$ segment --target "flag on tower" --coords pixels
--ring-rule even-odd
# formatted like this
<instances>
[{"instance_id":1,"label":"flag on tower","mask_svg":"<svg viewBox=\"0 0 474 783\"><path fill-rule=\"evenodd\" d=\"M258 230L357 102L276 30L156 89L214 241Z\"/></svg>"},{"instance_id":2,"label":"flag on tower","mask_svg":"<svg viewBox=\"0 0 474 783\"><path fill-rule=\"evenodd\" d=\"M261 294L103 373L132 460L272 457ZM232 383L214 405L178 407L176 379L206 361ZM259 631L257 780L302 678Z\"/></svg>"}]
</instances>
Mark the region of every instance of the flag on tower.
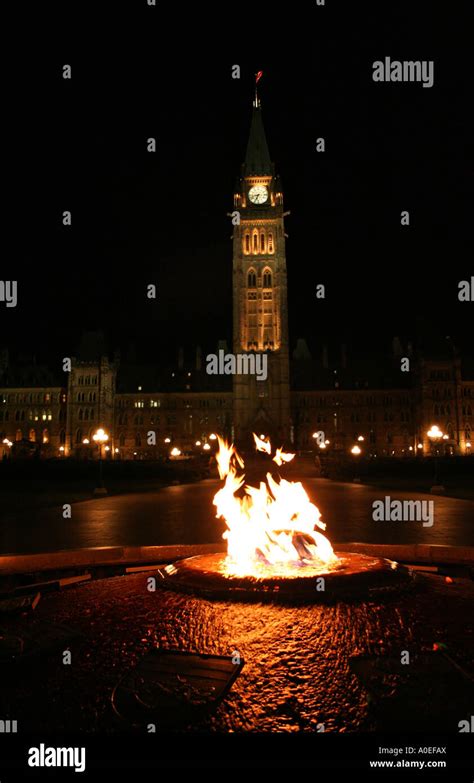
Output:
<instances>
[{"instance_id":1,"label":"flag on tower","mask_svg":"<svg viewBox=\"0 0 474 783\"><path fill-rule=\"evenodd\" d=\"M256 83L257 85L259 81L263 75L263 71L259 71L256 75Z\"/></svg>"}]
</instances>

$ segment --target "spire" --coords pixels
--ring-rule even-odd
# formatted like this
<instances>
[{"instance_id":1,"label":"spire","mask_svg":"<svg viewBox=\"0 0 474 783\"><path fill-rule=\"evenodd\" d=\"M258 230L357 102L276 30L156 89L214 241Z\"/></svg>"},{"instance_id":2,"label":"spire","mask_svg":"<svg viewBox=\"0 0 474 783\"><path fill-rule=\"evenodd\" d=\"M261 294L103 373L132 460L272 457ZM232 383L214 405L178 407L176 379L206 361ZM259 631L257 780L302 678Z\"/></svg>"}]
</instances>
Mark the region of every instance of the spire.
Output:
<instances>
[{"instance_id":1,"label":"spire","mask_svg":"<svg viewBox=\"0 0 474 783\"><path fill-rule=\"evenodd\" d=\"M253 111L249 137L243 169L244 176L261 175L271 176L273 173L273 168L270 157L263 124L261 105L257 96L253 104Z\"/></svg>"}]
</instances>

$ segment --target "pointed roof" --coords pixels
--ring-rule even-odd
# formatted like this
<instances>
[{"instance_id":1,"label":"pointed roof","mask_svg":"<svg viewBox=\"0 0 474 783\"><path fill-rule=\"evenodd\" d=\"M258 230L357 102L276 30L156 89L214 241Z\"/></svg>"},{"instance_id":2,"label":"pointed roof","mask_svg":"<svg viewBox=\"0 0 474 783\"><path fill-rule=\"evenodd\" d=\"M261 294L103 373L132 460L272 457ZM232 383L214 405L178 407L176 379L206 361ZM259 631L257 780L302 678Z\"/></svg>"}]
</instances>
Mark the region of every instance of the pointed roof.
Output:
<instances>
[{"instance_id":1,"label":"pointed roof","mask_svg":"<svg viewBox=\"0 0 474 783\"><path fill-rule=\"evenodd\" d=\"M273 170L263 124L261 106L259 101L254 101L252 117L249 137L243 169L244 176L259 175L273 175Z\"/></svg>"}]
</instances>

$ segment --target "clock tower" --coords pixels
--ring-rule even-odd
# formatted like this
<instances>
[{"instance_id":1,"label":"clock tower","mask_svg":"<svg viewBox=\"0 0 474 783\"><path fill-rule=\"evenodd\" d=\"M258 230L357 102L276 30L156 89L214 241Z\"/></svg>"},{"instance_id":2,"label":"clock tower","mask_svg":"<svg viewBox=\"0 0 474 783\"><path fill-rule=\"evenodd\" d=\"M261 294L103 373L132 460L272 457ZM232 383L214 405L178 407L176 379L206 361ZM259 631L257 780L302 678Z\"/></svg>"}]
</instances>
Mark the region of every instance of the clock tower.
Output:
<instances>
[{"instance_id":1,"label":"clock tower","mask_svg":"<svg viewBox=\"0 0 474 783\"><path fill-rule=\"evenodd\" d=\"M283 198L282 188L269 154L262 118L261 103L256 95L253 105L250 133L244 162L234 195L234 208L240 217L240 224L234 226L233 241L233 350L236 355L254 353L266 370L266 379L256 374L233 374L233 416L234 438L244 449L253 445L252 432L269 436L275 446L288 445L290 433L288 327L287 300L287 284Z\"/></svg>"}]
</instances>

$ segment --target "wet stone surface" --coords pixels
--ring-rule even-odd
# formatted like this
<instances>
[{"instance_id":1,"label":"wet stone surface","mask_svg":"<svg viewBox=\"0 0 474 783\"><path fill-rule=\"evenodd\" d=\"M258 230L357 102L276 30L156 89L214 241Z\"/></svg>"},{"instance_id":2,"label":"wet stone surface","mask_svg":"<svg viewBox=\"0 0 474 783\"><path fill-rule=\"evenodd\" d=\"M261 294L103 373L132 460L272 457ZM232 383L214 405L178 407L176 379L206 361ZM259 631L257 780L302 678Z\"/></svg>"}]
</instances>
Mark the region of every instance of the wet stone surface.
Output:
<instances>
[{"instance_id":1,"label":"wet stone surface","mask_svg":"<svg viewBox=\"0 0 474 783\"><path fill-rule=\"evenodd\" d=\"M110 696L121 677L155 646L223 655L241 654L246 664L227 696L214 713L193 724L193 728L215 731L317 731L317 724L324 724L325 731L346 732L378 728L364 688L350 668L351 655L399 656L404 649L414 656L432 650L434 644L446 644L451 657L464 669L474 671L474 583L460 579L449 585L441 577L421 576L416 590L382 602L323 605L290 606L212 602L161 590L147 591L148 573L97 581L57 593L45 594L33 614L0 619L0 632L5 650L12 637L23 640L28 655L13 662L2 662L0 669L0 713L20 721L23 729L70 729L88 731L129 729L114 715ZM38 653L38 641L51 624L64 626L80 634ZM63 650L71 650L71 665L63 664ZM440 723L440 730L458 730Z\"/></svg>"}]
</instances>

